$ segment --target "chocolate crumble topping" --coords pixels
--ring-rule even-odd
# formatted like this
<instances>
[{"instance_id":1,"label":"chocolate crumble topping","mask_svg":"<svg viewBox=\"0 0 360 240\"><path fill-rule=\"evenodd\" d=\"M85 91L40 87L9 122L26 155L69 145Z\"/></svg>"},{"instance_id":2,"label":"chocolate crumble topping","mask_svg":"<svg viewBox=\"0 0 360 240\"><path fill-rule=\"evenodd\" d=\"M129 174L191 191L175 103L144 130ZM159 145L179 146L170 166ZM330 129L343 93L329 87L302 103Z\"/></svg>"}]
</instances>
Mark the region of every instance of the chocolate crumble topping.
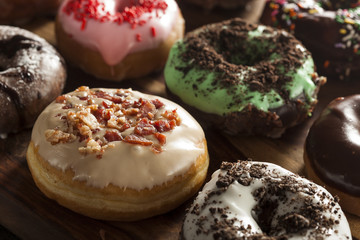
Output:
<instances>
[{"instance_id":1,"label":"chocolate crumble topping","mask_svg":"<svg viewBox=\"0 0 360 240\"><path fill-rule=\"evenodd\" d=\"M274 169L270 168L267 164L257 163L251 163L247 161L240 161L236 163L229 163L225 162L220 166L221 171L216 182L216 189L208 190L204 202L195 204L192 208L188 215L194 214L200 217L195 217L192 223L197 228L196 235L206 235L214 239L239 239L262 240L283 240L288 239L296 235L304 236L308 239L324 239L335 231L334 227L340 223L341 214L333 214L330 216L324 212L334 213L340 210L337 204L337 199L322 190L315 184L311 182L305 182L299 181L299 176L295 174L284 174ZM256 204L251 211L252 217L261 229L262 233L260 233L250 225L240 219L237 219L236 214L230 212L230 208L223 205L217 205L217 201L212 197L225 192L235 181L244 186L248 186L252 185L261 187L256 187L252 194ZM208 216L200 212L208 206Z\"/></svg>"},{"instance_id":2,"label":"chocolate crumble topping","mask_svg":"<svg viewBox=\"0 0 360 240\"><path fill-rule=\"evenodd\" d=\"M278 33L273 37L266 39L260 36L253 37L250 41L247 32L257 30L257 25L247 23L239 19L233 19L223 23L223 25L216 25L204 26L200 31L190 32L185 39L187 50L182 56L185 62L194 61L199 68L214 71L219 75L215 80L214 85L218 85L231 91L229 87L241 84L247 84L251 91L268 92L272 89L276 89L281 95L288 94L283 88L284 84L292 79L285 74L293 72L302 65L302 60L310 54L307 51L303 52L296 46L300 44L293 36L277 30L272 30ZM246 72L244 79L239 80L238 73ZM189 70L186 68L179 69L186 75ZM275 60L269 58L275 54L278 56ZM270 28L264 31L269 34L271 33ZM268 46L267 49L259 45Z\"/></svg>"}]
</instances>

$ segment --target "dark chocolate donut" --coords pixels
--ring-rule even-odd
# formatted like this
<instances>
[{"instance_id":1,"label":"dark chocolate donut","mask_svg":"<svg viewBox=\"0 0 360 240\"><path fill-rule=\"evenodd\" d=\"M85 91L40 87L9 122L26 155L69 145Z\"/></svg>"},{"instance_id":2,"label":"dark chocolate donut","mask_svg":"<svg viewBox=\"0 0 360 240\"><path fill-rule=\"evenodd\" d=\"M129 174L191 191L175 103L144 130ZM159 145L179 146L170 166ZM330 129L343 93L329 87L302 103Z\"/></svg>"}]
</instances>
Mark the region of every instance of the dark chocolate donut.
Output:
<instances>
[{"instance_id":1,"label":"dark chocolate donut","mask_svg":"<svg viewBox=\"0 0 360 240\"><path fill-rule=\"evenodd\" d=\"M1 0L0 3L1 14L0 15L0 24L23 24L28 21L37 16L45 16L50 15L55 16L56 12L62 1L63 0Z\"/></svg>"},{"instance_id":2,"label":"dark chocolate donut","mask_svg":"<svg viewBox=\"0 0 360 240\"><path fill-rule=\"evenodd\" d=\"M263 3L257 3L260 1L248 0L182 0L177 0L179 6L181 10L184 17L187 31L191 31L204 25L223 21L229 19L239 17L248 19L257 22L261 15Z\"/></svg>"},{"instance_id":3,"label":"dark chocolate donut","mask_svg":"<svg viewBox=\"0 0 360 240\"><path fill-rule=\"evenodd\" d=\"M328 76L337 77L341 79L350 78L353 76L360 76L360 30L359 26L360 22L359 12L360 14L359 2L354 0L339 1L331 0L268 0L265 6L263 14L260 21L265 24L283 28L294 34L307 48L313 55L319 73Z\"/></svg>"},{"instance_id":4,"label":"dark chocolate donut","mask_svg":"<svg viewBox=\"0 0 360 240\"><path fill-rule=\"evenodd\" d=\"M240 19L233 19L219 23L208 25L187 34L185 38L174 45L170 53L165 69L164 74L166 85L169 91L187 105L192 106L199 114L192 112L194 115L203 116L201 121L214 125L230 134L248 134L263 135L276 138L281 136L287 128L298 124L310 115L317 102L316 98L319 88L327 79L317 76L310 53L289 33L261 25L250 24Z\"/></svg>"},{"instance_id":5,"label":"dark chocolate donut","mask_svg":"<svg viewBox=\"0 0 360 240\"><path fill-rule=\"evenodd\" d=\"M319 118L315 121L308 134L305 146L305 165L310 178L319 183L328 186L328 190L340 197L340 203L344 209L360 216L360 174L359 176L360 163L360 95L353 95L346 97L340 97L334 100L324 109Z\"/></svg>"},{"instance_id":6,"label":"dark chocolate donut","mask_svg":"<svg viewBox=\"0 0 360 240\"><path fill-rule=\"evenodd\" d=\"M63 59L52 46L43 39L36 35L23 29L7 26L0 26L0 101L2 104L0 111L0 134L6 134L12 132L16 132L23 129L31 127L42 110L62 92L66 78L66 72L65 63Z\"/></svg>"}]
</instances>

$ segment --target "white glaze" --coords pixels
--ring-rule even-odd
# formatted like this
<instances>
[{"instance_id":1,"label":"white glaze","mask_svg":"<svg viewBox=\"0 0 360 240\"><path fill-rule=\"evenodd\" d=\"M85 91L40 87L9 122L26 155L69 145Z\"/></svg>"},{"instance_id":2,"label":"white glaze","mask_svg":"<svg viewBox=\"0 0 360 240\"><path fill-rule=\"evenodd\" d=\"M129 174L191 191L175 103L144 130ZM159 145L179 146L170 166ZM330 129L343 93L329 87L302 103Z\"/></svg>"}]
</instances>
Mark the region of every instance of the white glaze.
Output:
<instances>
[{"instance_id":1,"label":"white glaze","mask_svg":"<svg viewBox=\"0 0 360 240\"><path fill-rule=\"evenodd\" d=\"M186 216L183 226L182 232L184 239L213 239L210 228L210 224L214 224L215 218L220 219L220 213L211 214L209 208L228 208L226 212L228 219L236 218L234 225L239 227L241 223L244 227L251 226L251 233L244 234L238 230L237 236L246 238L254 234L261 234L262 230L254 219L254 213L252 210L257 203L252 194L256 189L265 186L261 179L253 178L249 186L245 186L235 181L229 186L227 190L220 195L212 195L206 203L210 203L203 208L201 207L208 197L208 194L219 189L216 184L219 178L219 174L225 175L226 170L218 170L212 174L212 178L198 195ZM322 203L319 196L324 192L330 195L325 189L278 166L270 163L249 162L247 166L253 164L266 164L267 168L266 173L271 174L271 177L276 181L280 180L278 176L283 176L288 175L303 183L317 186L317 194L315 194L312 202L315 207L317 203L325 204L329 203L329 199L325 199ZM339 224L325 230L329 235L324 237L324 239L332 239L336 240L345 239L351 239L351 232L347 220L338 203L331 210L339 209L338 214L331 215L341 222ZM294 198L298 200L294 202L289 201L281 202L271 223L272 226L277 226L277 221L276 217L285 213L290 212L302 205L302 202L307 195L302 192L293 193L287 192L288 199ZM306 235L294 234L290 234L289 239L299 240L312 239L315 237L311 234L312 229L309 229ZM202 222L203 229L210 231L209 234L204 234L203 230L200 234L196 232L198 228L196 222L202 218L208 219ZM195 205L199 205L201 210L199 215L191 213ZM329 218L331 212L327 209L322 216ZM216 203L213 202L215 199Z\"/></svg>"},{"instance_id":2,"label":"white glaze","mask_svg":"<svg viewBox=\"0 0 360 240\"><path fill-rule=\"evenodd\" d=\"M163 132L166 136L166 143L163 147L163 152L156 154L151 151L149 147L132 144L121 141L112 142L116 147L106 149L101 159L98 159L95 154L90 154L84 155L79 152L78 148L84 146L84 142L75 141L71 143L60 143L52 146L45 138L45 130L57 128L64 129L64 121L57 117L58 113L65 112L69 110L62 109L63 105L55 102L49 105L38 118L34 126L32 134L32 140L39 149L39 153L42 158L49 162L50 165L62 170L71 169L75 172L75 179L84 180L90 185L98 187L104 187L111 183L112 184L121 187L139 190L147 188L151 188L156 185L160 185L187 171L195 162L198 157L205 152L203 146L198 146L204 140L204 133L199 124L195 121L191 115L178 105L170 101L160 97L145 94L135 91L131 91L131 96L136 99L141 98L150 100L153 99L158 99L165 104L164 110L172 110L177 109L178 114L181 119L181 124L168 132ZM66 95L71 95L75 102L82 103L76 96L81 96L83 92L73 92ZM114 89L100 89L104 91L114 92ZM104 100L99 99L99 103Z\"/></svg>"},{"instance_id":3,"label":"white glaze","mask_svg":"<svg viewBox=\"0 0 360 240\"><path fill-rule=\"evenodd\" d=\"M81 30L82 22L75 20L73 15L67 15L62 9L69 2L66 0L59 9L58 18L65 32L81 44L100 53L107 64L112 66L117 64L129 54L132 53L155 48L169 36L179 14L178 6L174 0L165 0L168 6L165 11L154 11L150 13L145 13L138 19L147 21L143 26L137 25L134 30L128 22L124 22L120 25L111 21L102 22L89 19L87 20L85 29ZM125 0L99 0L99 2L105 2L106 10L111 13L115 13L119 6L124 4ZM156 32L156 36L152 36L151 31L152 26ZM135 41L138 33L141 37L141 41Z\"/></svg>"}]
</instances>

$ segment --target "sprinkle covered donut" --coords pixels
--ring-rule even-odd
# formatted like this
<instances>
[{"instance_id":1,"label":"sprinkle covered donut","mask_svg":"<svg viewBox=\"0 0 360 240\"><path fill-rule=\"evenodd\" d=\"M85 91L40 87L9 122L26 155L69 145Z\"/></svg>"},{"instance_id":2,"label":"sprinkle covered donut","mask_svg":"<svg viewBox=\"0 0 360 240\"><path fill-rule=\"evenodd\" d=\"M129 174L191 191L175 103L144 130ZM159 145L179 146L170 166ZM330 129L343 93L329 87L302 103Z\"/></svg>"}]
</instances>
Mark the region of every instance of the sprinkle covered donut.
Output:
<instances>
[{"instance_id":1,"label":"sprinkle covered donut","mask_svg":"<svg viewBox=\"0 0 360 240\"><path fill-rule=\"evenodd\" d=\"M268 0L264 9L263 15L260 22L270 25L283 28L293 33L297 39L301 40L307 49L313 54L315 62L319 72L328 76L338 77L342 79L360 75L360 41L359 16L360 10L358 1L348 0L344 1L306 0Z\"/></svg>"},{"instance_id":2,"label":"sprinkle covered donut","mask_svg":"<svg viewBox=\"0 0 360 240\"><path fill-rule=\"evenodd\" d=\"M316 97L320 86L325 83L326 79L318 76L314 69L314 64L310 54L294 37L284 31L276 30L269 27L247 23L239 19L233 19L224 22L208 25L187 34L184 40L180 40L172 48L164 72L166 85L169 93L184 104L207 123L213 124L231 134L259 134L278 138L286 129L303 121L312 111L317 102Z\"/></svg>"},{"instance_id":3,"label":"sprinkle covered donut","mask_svg":"<svg viewBox=\"0 0 360 240\"><path fill-rule=\"evenodd\" d=\"M336 199L323 188L274 164L266 163L241 161L236 163L222 163L221 168L212 174L212 179L206 184L198 195L187 213L182 227L181 238L186 240L195 239L317 239L331 239L342 240L351 239L350 229L347 220Z\"/></svg>"},{"instance_id":4,"label":"sprinkle covered donut","mask_svg":"<svg viewBox=\"0 0 360 240\"><path fill-rule=\"evenodd\" d=\"M183 36L184 28L184 21L175 0L146 0L142 1L122 0L65 0L59 10L56 25L56 35L58 46L63 56L75 65L80 67L85 71L100 78L117 81L127 78L134 78L144 76L150 73L163 68L170 48L175 41Z\"/></svg>"},{"instance_id":5,"label":"sprinkle covered donut","mask_svg":"<svg viewBox=\"0 0 360 240\"><path fill-rule=\"evenodd\" d=\"M128 89L90 89L86 87L81 87L73 92L60 96L44 110L35 123L27 155L28 164L35 182L40 189L46 195L60 204L76 212L98 219L130 221L141 219L164 213L178 206L198 190L205 179L209 161L204 133L198 123L180 106L168 100Z\"/></svg>"},{"instance_id":6,"label":"sprinkle covered donut","mask_svg":"<svg viewBox=\"0 0 360 240\"><path fill-rule=\"evenodd\" d=\"M360 179L358 170L360 166L359 157L360 152L359 143L360 134L359 134L360 102L360 95L351 95L353 96L341 97L334 100L326 107L310 129L306 141L304 155L305 165L310 178L316 182L327 187L330 192L339 196L342 207L347 211L360 216ZM360 237L359 231L356 237Z\"/></svg>"},{"instance_id":7,"label":"sprinkle covered donut","mask_svg":"<svg viewBox=\"0 0 360 240\"><path fill-rule=\"evenodd\" d=\"M60 95L64 87L67 75L65 63L63 59L55 49L44 39L33 33L23 29L15 27L2 25L0 28L0 100L1 104L0 117L0 135L4 136L9 133L18 131L32 127L36 119L43 109L59 95Z\"/></svg>"}]
</instances>

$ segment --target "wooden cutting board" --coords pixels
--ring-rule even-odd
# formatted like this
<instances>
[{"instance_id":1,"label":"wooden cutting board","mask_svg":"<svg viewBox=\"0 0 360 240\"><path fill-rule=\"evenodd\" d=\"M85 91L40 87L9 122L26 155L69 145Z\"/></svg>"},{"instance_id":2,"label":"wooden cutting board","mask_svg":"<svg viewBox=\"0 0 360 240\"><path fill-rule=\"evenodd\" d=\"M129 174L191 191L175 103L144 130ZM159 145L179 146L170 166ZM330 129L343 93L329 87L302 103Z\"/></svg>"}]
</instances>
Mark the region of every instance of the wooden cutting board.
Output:
<instances>
[{"instance_id":1,"label":"wooden cutting board","mask_svg":"<svg viewBox=\"0 0 360 240\"><path fill-rule=\"evenodd\" d=\"M31 129L20 133L9 135L7 139L0 139L0 224L12 232L17 236L24 239L178 239L182 221L185 214L185 209L191 204L192 198L176 209L166 214L141 221L130 223L103 221L96 220L82 216L60 206L55 202L47 198L38 190L33 181L26 163L25 154L30 139ZM321 90L319 96L319 103L312 117L302 124L287 131L283 137L277 140L260 137L240 137L228 136L213 129L205 129L211 162L209 167L208 180L213 171L218 169L222 161L233 161L250 157L254 160L276 163L294 172L304 175L303 154L303 145L309 128L320 112L331 100L337 97L356 93L360 93L360 81L341 82L330 78L328 82ZM165 88L162 73L157 73L145 78L125 81L117 83L98 80L71 66L68 66L68 80L64 92L72 91L79 86L86 85L93 87L124 88L130 87L136 90L158 95L165 96ZM38 34L56 46L53 19L38 19L23 27ZM240 15L251 21L256 21L262 6L252 5L249 11L245 11ZM348 217L352 228L360 228L360 219L349 214ZM194 28L197 24L188 24L188 29ZM207 12L206 17L210 20L211 16Z\"/></svg>"}]
</instances>

